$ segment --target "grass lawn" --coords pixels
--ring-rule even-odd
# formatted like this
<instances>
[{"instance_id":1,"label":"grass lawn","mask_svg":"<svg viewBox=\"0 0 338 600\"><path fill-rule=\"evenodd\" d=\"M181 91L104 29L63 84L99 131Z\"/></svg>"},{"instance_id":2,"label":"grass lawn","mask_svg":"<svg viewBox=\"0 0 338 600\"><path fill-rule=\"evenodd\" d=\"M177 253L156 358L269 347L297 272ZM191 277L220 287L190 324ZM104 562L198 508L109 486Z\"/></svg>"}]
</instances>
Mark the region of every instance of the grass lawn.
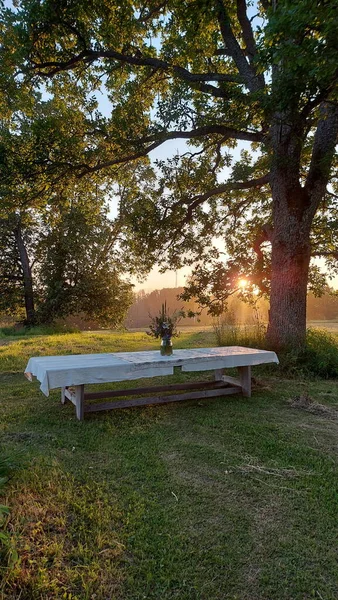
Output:
<instances>
[{"instance_id":1,"label":"grass lawn","mask_svg":"<svg viewBox=\"0 0 338 600\"><path fill-rule=\"evenodd\" d=\"M337 476L338 382L289 380L278 378L278 368L253 370L257 379L251 399L238 396L92 414L79 423L72 405L61 406L59 389L46 399L39 390L39 384L26 382L22 373L30 355L156 349L159 343L140 332L23 337L0 339L0 450L17 464L0 501L12 510L6 527L13 538L8 567L0 566L0 598L8 600L139 600L143 599L170 600L302 600L307 599L336 600L338 596L338 480ZM174 343L181 348L214 345L213 332L186 331ZM290 407L289 399L307 394L326 408L309 410ZM170 380L199 379L197 373L173 376Z\"/></svg>"}]
</instances>

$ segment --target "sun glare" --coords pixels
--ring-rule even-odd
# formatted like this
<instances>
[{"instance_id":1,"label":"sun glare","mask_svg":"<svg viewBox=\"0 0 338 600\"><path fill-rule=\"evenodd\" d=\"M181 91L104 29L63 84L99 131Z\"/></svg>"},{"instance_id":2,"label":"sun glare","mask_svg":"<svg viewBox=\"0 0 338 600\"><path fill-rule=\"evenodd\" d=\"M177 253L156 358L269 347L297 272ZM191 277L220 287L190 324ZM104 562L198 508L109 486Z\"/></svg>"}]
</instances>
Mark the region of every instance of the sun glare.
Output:
<instances>
[{"instance_id":1,"label":"sun glare","mask_svg":"<svg viewBox=\"0 0 338 600\"><path fill-rule=\"evenodd\" d=\"M244 278L243 278L239 280L238 284L240 288L244 289L248 284L248 280Z\"/></svg>"}]
</instances>

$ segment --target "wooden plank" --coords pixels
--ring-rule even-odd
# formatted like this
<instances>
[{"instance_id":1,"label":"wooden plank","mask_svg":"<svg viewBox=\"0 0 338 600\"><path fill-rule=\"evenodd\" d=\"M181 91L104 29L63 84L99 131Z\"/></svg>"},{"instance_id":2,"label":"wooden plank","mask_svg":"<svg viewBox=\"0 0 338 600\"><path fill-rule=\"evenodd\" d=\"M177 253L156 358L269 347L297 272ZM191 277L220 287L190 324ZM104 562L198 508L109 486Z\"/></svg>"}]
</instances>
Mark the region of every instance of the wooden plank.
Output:
<instances>
[{"instance_id":1,"label":"wooden plank","mask_svg":"<svg viewBox=\"0 0 338 600\"><path fill-rule=\"evenodd\" d=\"M161 392L176 390L200 389L204 387L213 388L224 387L224 383L221 379L217 381L203 381L192 383L175 384L158 386L114 390L110 390L94 392L85 392L85 400L116 397Z\"/></svg>"},{"instance_id":2,"label":"wooden plank","mask_svg":"<svg viewBox=\"0 0 338 600\"><path fill-rule=\"evenodd\" d=\"M65 388L65 398L69 400L71 402L76 406L76 400L75 395L70 388Z\"/></svg>"},{"instance_id":3,"label":"wooden plank","mask_svg":"<svg viewBox=\"0 0 338 600\"><path fill-rule=\"evenodd\" d=\"M251 397L251 366L245 366L241 367L238 367L238 369L240 377L240 381L242 389L242 394L247 397Z\"/></svg>"},{"instance_id":4,"label":"wooden plank","mask_svg":"<svg viewBox=\"0 0 338 600\"><path fill-rule=\"evenodd\" d=\"M215 381L219 381L222 380L223 374L223 369L217 369L214 371L214 375Z\"/></svg>"},{"instance_id":5,"label":"wooden plank","mask_svg":"<svg viewBox=\"0 0 338 600\"><path fill-rule=\"evenodd\" d=\"M75 386L75 397L76 415L78 420L83 420L84 418L84 385L78 385L80 386Z\"/></svg>"},{"instance_id":6,"label":"wooden plank","mask_svg":"<svg viewBox=\"0 0 338 600\"><path fill-rule=\"evenodd\" d=\"M240 380L234 377L230 376L223 376L223 378L222 378L224 382L230 384L234 386L239 386L240 388L242 387L241 384Z\"/></svg>"},{"instance_id":7,"label":"wooden plank","mask_svg":"<svg viewBox=\"0 0 338 600\"><path fill-rule=\"evenodd\" d=\"M169 403L178 401L208 398L240 393L241 390L237 387L223 387L219 389L209 390L203 390L175 395L161 396L156 396L111 402L89 405L85 405L84 410L85 413L114 409L126 408L140 406Z\"/></svg>"}]
</instances>

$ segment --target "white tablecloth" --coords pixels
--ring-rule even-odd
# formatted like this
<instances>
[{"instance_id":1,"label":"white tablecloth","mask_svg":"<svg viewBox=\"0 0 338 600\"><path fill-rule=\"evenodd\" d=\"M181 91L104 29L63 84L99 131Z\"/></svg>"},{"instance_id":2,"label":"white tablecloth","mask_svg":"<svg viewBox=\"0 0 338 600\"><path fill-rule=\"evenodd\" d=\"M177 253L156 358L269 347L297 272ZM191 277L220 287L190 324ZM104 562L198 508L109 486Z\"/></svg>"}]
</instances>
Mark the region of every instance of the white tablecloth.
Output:
<instances>
[{"instance_id":1,"label":"white tablecloth","mask_svg":"<svg viewBox=\"0 0 338 600\"><path fill-rule=\"evenodd\" d=\"M278 363L277 356L274 352L234 346L229 347L203 348L180 350L175 350L171 356L161 356L160 351L128 352L34 357L30 358L25 370L25 376L32 381L32 376L36 376L41 383L40 389L48 397L50 389L61 387L95 383L113 382L173 374L174 367L178 366L182 367L182 371L199 371L255 365L273 362Z\"/></svg>"}]
</instances>

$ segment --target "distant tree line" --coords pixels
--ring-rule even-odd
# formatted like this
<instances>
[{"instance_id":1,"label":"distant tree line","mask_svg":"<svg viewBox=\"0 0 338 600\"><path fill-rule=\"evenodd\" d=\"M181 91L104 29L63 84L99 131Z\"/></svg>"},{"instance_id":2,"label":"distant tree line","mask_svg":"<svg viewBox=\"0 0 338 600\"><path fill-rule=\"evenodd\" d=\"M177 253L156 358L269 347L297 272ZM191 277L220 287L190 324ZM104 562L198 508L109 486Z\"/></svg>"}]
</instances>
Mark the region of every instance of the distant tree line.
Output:
<instances>
[{"instance_id":1,"label":"distant tree line","mask_svg":"<svg viewBox=\"0 0 338 600\"><path fill-rule=\"evenodd\" d=\"M163 303L166 302L169 313L182 309L186 312L190 311L195 312L199 312L199 306L196 301L192 300L188 302L184 302L178 299L179 294L183 293L184 287L179 287L175 288L165 288L158 290L154 290L148 293L143 290L136 292L134 296L134 301L128 311L125 323L128 328L148 327L150 322L150 317L156 315L160 310ZM211 316L205 311L191 318L187 317L181 319L179 325L204 325L202 326L211 325L212 321Z\"/></svg>"},{"instance_id":2,"label":"distant tree line","mask_svg":"<svg viewBox=\"0 0 338 600\"><path fill-rule=\"evenodd\" d=\"M50 285L46 279L47 284L44 298L45 306L38 304L40 311L45 309L50 316L54 306L54 320L65 322L80 329L98 329L106 327L124 326L129 329L138 328L148 328L152 316L158 314L165 301L171 313L182 309L187 315L190 311L195 313L194 317L187 317L180 319L179 326L201 327L212 326L216 319L205 309L201 311L197 300L184 301L180 300L184 287L156 289L148 292L142 289L132 294L130 284L122 284L120 278L114 296L114 277L108 275L112 267L109 261L102 265L101 278L109 277L102 287L105 291L100 298L100 277L94 274L93 288L87 287L87 277L92 276L86 256L81 257L85 273L79 277L78 284L73 287L73 291L67 290L69 286L64 284L64 271L60 269L59 278L55 280L55 272L46 255L44 269L50 273ZM311 291L308 295L307 321L338 320L338 292L328 287L324 295L317 297ZM254 305L243 301L237 295L228 299L227 308L239 324L246 324L258 320L266 323L268 319L269 303L260 297ZM0 305L0 322L12 322L10 311L4 309L4 301ZM79 257L84 249L80 244ZM60 291L53 290L51 282ZM61 253L60 257L66 257L68 253ZM57 237L57 231L53 231L53 237ZM74 256L71 265L77 263ZM40 292L39 303L43 300ZM22 314L17 310L17 315ZM88 241L85 237L84 242Z\"/></svg>"},{"instance_id":3,"label":"distant tree line","mask_svg":"<svg viewBox=\"0 0 338 600\"><path fill-rule=\"evenodd\" d=\"M128 311L125 323L126 327L131 328L141 328L148 327L150 320L149 315L154 315L158 313L162 304L166 301L168 306L171 311L182 309L187 312L189 311L198 312L200 308L196 300L192 300L185 302L179 299L179 295L182 293L184 288L178 287L176 288L165 288L148 292L141 290L135 293L134 297L134 301ZM309 293L308 298L308 309L307 320L333 320L338 319L338 294L334 293L328 288L325 294L320 297L316 297L313 293ZM244 323L249 322L254 318L258 318L262 321L267 322L268 318L268 310L269 306L267 301L260 298L254 306L242 301L237 297L233 295L228 302L228 309L232 312L239 323ZM180 321L180 325L185 326L211 326L214 321L213 317L205 310L193 318L185 318Z\"/></svg>"},{"instance_id":4,"label":"distant tree line","mask_svg":"<svg viewBox=\"0 0 338 600\"><path fill-rule=\"evenodd\" d=\"M308 320L338 320L338 292L332 293L332 290L328 290L323 296L318 297L311 293L308 296L308 303L307 316Z\"/></svg>"}]
</instances>

